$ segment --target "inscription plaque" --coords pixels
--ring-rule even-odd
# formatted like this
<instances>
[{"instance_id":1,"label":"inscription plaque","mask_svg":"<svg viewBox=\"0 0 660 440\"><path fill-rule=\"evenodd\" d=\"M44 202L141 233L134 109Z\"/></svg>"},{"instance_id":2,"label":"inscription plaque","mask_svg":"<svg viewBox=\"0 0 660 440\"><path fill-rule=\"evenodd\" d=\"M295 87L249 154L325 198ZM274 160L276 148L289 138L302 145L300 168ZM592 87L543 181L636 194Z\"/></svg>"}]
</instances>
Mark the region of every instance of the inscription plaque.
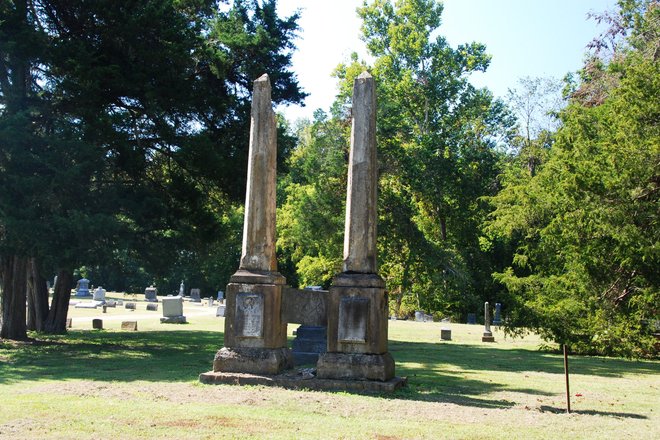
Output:
<instances>
[{"instance_id":1,"label":"inscription plaque","mask_svg":"<svg viewBox=\"0 0 660 440\"><path fill-rule=\"evenodd\" d=\"M236 310L235 319L238 336L246 338L263 338L263 332L264 297L262 293L239 292L236 296Z\"/></svg>"},{"instance_id":2,"label":"inscription plaque","mask_svg":"<svg viewBox=\"0 0 660 440\"><path fill-rule=\"evenodd\" d=\"M339 306L338 329L338 339L340 342L355 343L366 343L367 335L367 326L369 307L369 299L365 298L345 297L340 300Z\"/></svg>"}]
</instances>

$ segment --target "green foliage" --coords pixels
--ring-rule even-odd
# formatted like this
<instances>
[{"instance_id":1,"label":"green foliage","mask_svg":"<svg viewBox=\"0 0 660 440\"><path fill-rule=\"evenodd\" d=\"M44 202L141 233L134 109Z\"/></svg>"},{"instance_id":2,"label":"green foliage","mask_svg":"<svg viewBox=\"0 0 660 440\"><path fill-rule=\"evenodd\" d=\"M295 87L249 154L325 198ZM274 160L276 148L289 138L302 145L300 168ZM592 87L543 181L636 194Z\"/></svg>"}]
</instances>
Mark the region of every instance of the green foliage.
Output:
<instances>
[{"instance_id":1,"label":"green foliage","mask_svg":"<svg viewBox=\"0 0 660 440\"><path fill-rule=\"evenodd\" d=\"M343 244L343 225L345 204L348 144L347 139L350 128L340 120L334 118L329 119L321 112L317 112L315 122L304 124L298 128L299 145L291 155L287 164L289 172L279 185L285 197L278 212L278 248L284 256L295 264L297 278L300 285L320 285L328 287L333 276L341 271L341 260ZM287 274L289 281L294 278Z\"/></svg>"},{"instance_id":2,"label":"green foliage","mask_svg":"<svg viewBox=\"0 0 660 440\"><path fill-rule=\"evenodd\" d=\"M35 0L19 2L1 2L0 39L0 177L4 189L0 197L0 253L26 254L44 261L45 268L89 266L100 283L116 279L124 269L131 281L117 283L130 290L147 277L172 286L183 278L217 289L227 279L227 267L237 264L236 236L241 230L238 205L244 198L245 171L248 145L251 82L266 71L272 77L274 103L298 102L304 97L289 66L298 17L278 18L275 1L238 1L225 8L213 0L132 2L118 7L113 1L69 2ZM291 145L292 139L282 134L282 145Z\"/></svg>"},{"instance_id":3,"label":"green foliage","mask_svg":"<svg viewBox=\"0 0 660 440\"><path fill-rule=\"evenodd\" d=\"M299 132L300 145L291 157L289 178L282 185L286 198L278 215L280 249L297 265L297 273L303 284L326 284L341 268L347 150L350 142L350 102L354 78L367 69L376 78L378 101L378 143L380 167L378 245L380 273L386 280L391 297L391 312L406 316L419 308L457 317L475 308L496 293L490 275L498 250L492 247L482 251L479 226L486 214L482 196L493 194L499 166L496 137L507 135L511 121L502 104L493 100L489 92L475 89L468 81L469 73L486 70L490 59L483 45L471 42L452 49L441 35L436 37L443 5L434 1L407 0L394 2L379 0L362 5L357 11L362 21L362 38L374 60L373 66L353 55L348 63L340 64L333 73L339 80L339 95L331 110L331 116L317 114L315 121Z\"/></svg>"},{"instance_id":4,"label":"green foliage","mask_svg":"<svg viewBox=\"0 0 660 440\"><path fill-rule=\"evenodd\" d=\"M505 179L505 188L493 200L495 209L489 230L519 244L512 267L495 275L507 288L516 302L509 316L511 326L528 326L539 331L546 339L568 344L578 352L638 356L647 356L655 353L652 329L660 299L658 267L660 260L658 245L660 241L658 183L660 150L659 107L660 79L657 57L648 57L637 41L633 46L619 48L615 57L596 80L610 85L595 101L589 84L580 87L569 107L561 114L563 125L559 130L547 160L536 175L524 174ZM652 3L636 26L657 26L660 9ZM658 46L657 33L646 33L651 39L645 44Z\"/></svg>"},{"instance_id":5,"label":"green foliage","mask_svg":"<svg viewBox=\"0 0 660 440\"><path fill-rule=\"evenodd\" d=\"M397 297L413 294L418 307L460 317L494 294L488 268L493 264L492 255L482 250L479 244L479 225L486 213L480 197L494 193L494 179L499 171L499 159L495 142L497 136L506 133L510 121L501 103L494 101L489 91L475 89L467 80L471 73L486 70L490 61L483 44L467 43L452 49L442 36L434 36L441 22L442 5L432 0L378 1L365 5L357 11L363 21L363 37L375 61L372 71L378 85L379 108L378 119L379 148L382 162L381 197L381 258L388 284ZM351 70L345 69L344 82L352 81Z\"/></svg>"}]
</instances>

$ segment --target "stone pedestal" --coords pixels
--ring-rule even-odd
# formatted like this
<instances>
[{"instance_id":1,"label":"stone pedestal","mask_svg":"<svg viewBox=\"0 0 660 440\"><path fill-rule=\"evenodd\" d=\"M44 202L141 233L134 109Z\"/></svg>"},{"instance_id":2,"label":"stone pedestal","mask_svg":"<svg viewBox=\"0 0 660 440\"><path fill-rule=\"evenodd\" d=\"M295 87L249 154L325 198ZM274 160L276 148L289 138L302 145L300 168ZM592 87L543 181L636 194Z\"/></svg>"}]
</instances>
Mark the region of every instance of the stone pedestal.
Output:
<instances>
[{"instance_id":1,"label":"stone pedestal","mask_svg":"<svg viewBox=\"0 0 660 440\"><path fill-rule=\"evenodd\" d=\"M229 372L259 374L276 374L293 366L291 351L287 347L287 324L281 319L282 291L286 279L277 272L239 270L231 278L227 288L225 319L224 347L217 352L213 366L213 372Z\"/></svg>"},{"instance_id":2,"label":"stone pedestal","mask_svg":"<svg viewBox=\"0 0 660 440\"><path fill-rule=\"evenodd\" d=\"M493 335L488 335L484 333L484 334L482 337L482 342L495 342L495 339Z\"/></svg>"},{"instance_id":3,"label":"stone pedestal","mask_svg":"<svg viewBox=\"0 0 660 440\"><path fill-rule=\"evenodd\" d=\"M383 279L376 274L342 273L335 277L329 291L328 310L328 353L320 355L317 367L318 378L335 379L377 380L386 381L394 377L394 360L387 351L388 326L387 315L388 301Z\"/></svg>"},{"instance_id":4,"label":"stone pedestal","mask_svg":"<svg viewBox=\"0 0 660 440\"><path fill-rule=\"evenodd\" d=\"M213 372L224 372L275 375L293 367L293 361L289 348L276 348L270 349L266 348L224 347L216 353L213 364Z\"/></svg>"}]
</instances>

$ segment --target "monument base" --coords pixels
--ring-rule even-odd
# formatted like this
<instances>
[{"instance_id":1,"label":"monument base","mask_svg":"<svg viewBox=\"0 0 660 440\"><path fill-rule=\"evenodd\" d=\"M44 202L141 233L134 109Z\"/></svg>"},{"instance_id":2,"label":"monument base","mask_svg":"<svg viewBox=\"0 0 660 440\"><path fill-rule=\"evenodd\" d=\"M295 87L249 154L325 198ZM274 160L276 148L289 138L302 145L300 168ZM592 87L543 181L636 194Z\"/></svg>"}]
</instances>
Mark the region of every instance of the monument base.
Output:
<instances>
[{"instance_id":1,"label":"monument base","mask_svg":"<svg viewBox=\"0 0 660 440\"><path fill-rule=\"evenodd\" d=\"M394 377L387 381L352 380L334 379L323 379L309 374L305 368L302 372L293 370L279 375L262 375L239 373L209 372L200 374L199 381L204 384L253 385L275 386L290 389L302 390L339 391L344 391L360 393L390 393L407 385L407 378Z\"/></svg>"},{"instance_id":2,"label":"monument base","mask_svg":"<svg viewBox=\"0 0 660 440\"><path fill-rule=\"evenodd\" d=\"M381 354L339 353L325 353L320 355L317 367L317 376L322 379L362 380L383 381L388 381L394 378L395 367L393 358L389 352Z\"/></svg>"},{"instance_id":3,"label":"monument base","mask_svg":"<svg viewBox=\"0 0 660 440\"><path fill-rule=\"evenodd\" d=\"M160 320L161 323L168 323L183 324L187 323L186 317L182 315L180 316L175 316L161 317Z\"/></svg>"},{"instance_id":4,"label":"monument base","mask_svg":"<svg viewBox=\"0 0 660 440\"><path fill-rule=\"evenodd\" d=\"M276 348L274 349L264 348L224 347L216 353L213 364L213 372L234 373L245 373L261 375L275 375L293 367L293 360L291 352L288 348Z\"/></svg>"},{"instance_id":5,"label":"monument base","mask_svg":"<svg viewBox=\"0 0 660 440\"><path fill-rule=\"evenodd\" d=\"M495 339L491 332L484 332L482 338L482 342L495 342Z\"/></svg>"}]
</instances>

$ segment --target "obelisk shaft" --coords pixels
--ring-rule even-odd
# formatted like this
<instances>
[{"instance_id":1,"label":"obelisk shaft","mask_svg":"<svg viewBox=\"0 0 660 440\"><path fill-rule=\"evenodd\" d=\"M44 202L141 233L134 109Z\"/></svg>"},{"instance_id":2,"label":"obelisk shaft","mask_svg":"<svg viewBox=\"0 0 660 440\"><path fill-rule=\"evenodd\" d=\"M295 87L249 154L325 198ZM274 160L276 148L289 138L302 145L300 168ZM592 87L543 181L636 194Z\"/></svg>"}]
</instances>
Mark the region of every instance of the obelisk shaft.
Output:
<instances>
[{"instance_id":1,"label":"obelisk shaft","mask_svg":"<svg viewBox=\"0 0 660 440\"><path fill-rule=\"evenodd\" d=\"M377 202L377 186L378 182L376 144L376 105L375 82L370 73L364 72L355 80L353 89L352 130L349 162L347 195L343 268L344 272L377 273L376 250Z\"/></svg>"},{"instance_id":2,"label":"obelisk shaft","mask_svg":"<svg viewBox=\"0 0 660 440\"><path fill-rule=\"evenodd\" d=\"M276 121L271 102L271 87L268 75L264 75L254 81L249 150L247 183L242 250L240 269L260 271L277 271L275 248L276 194L276 154L277 144Z\"/></svg>"}]
</instances>

